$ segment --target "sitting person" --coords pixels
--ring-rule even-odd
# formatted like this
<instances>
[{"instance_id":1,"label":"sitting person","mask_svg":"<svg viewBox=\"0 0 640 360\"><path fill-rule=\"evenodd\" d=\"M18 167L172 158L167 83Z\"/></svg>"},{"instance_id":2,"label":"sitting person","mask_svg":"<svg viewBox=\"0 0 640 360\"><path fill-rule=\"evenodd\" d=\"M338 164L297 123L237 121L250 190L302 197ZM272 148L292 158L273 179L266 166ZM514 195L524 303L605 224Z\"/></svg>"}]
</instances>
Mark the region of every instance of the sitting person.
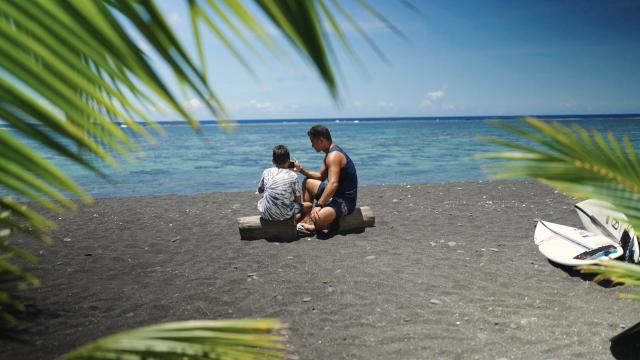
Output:
<instances>
[{"instance_id":1,"label":"sitting person","mask_svg":"<svg viewBox=\"0 0 640 360\"><path fill-rule=\"evenodd\" d=\"M303 220L300 224L304 229L311 232L328 229L332 231L337 230L339 220L354 211L356 206L358 181L355 165L345 151L334 143L328 129L321 125L315 125L307 133L312 146L317 152L321 151L325 153L319 173L302 168L299 162L295 163L294 171L301 172L306 178L303 183L303 190L304 201L310 203L316 200L315 206L309 212L309 207L304 209L305 220L311 220L311 222Z\"/></svg>"},{"instance_id":2,"label":"sitting person","mask_svg":"<svg viewBox=\"0 0 640 360\"><path fill-rule=\"evenodd\" d=\"M275 166L264 170L261 177L257 191L263 195L257 205L261 217L266 220L272 220L276 221L289 219L296 215L295 220L299 220L304 209L304 205L301 202L301 196L300 187L297 174L290 169L293 167L287 147L283 145L278 145L273 148L273 156L272 161ZM310 202L307 208L311 208Z\"/></svg>"}]
</instances>

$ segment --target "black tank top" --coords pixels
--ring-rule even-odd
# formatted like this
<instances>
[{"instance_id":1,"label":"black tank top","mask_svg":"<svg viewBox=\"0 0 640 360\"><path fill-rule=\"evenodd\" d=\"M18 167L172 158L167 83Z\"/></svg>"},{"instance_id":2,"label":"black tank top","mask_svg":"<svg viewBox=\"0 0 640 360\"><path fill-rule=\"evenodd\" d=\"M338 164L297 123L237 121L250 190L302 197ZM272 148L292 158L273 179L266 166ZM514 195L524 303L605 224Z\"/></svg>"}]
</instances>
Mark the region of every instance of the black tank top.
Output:
<instances>
[{"instance_id":1,"label":"black tank top","mask_svg":"<svg viewBox=\"0 0 640 360\"><path fill-rule=\"evenodd\" d=\"M338 188L335 193L334 196L341 198L355 206L357 198L357 190L358 184L356 168L353 162L343 149L336 145L329 149L329 153L335 151L339 151L345 156L347 163L341 168L340 172Z\"/></svg>"}]
</instances>

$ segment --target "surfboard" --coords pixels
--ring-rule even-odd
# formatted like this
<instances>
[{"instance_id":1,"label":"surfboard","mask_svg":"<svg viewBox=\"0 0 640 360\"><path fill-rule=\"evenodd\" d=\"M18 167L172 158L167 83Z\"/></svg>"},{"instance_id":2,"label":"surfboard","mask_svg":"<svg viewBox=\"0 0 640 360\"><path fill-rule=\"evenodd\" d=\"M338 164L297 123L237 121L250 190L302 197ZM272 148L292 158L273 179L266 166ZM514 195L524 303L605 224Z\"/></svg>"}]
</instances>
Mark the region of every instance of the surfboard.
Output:
<instances>
[{"instance_id":1,"label":"surfboard","mask_svg":"<svg viewBox=\"0 0 640 360\"><path fill-rule=\"evenodd\" d=\"M604 259L613 259L623 255L623 251L618 243L598 233L590 232L572 227L544 221L539 221L536 226L534 237L534 241L541 253L550 260L563 265L574 266L592 264Z\"/></svg>"},{"instance_id":2,"label":"surfboard","mask_svg":"<svg viewBox=\"0 0 640 360\"><path fill-rule=\"evenodd\" d=\"M588 199L575 205L575 208L582 223L588 231L600 234L616 241L622 248L624 252L624 259L626 262L639 263L640 254L637 235L634 230L627 222L627 217L623 213L616 210L610 203L593 199Z\"/></svg>"}]
</instances>

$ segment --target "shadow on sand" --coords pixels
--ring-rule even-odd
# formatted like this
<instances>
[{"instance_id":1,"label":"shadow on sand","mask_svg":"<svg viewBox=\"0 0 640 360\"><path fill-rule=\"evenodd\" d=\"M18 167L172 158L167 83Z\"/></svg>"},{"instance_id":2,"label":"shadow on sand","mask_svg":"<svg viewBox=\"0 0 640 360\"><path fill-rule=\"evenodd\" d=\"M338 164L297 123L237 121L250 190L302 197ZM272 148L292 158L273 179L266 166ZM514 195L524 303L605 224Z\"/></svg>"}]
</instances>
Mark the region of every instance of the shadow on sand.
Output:
<instances>
[{"instance_id":1,"label":"shadow on sand","mask_svg":"<svg viewBox=\"0 0 640 360\"><path fill-rule=\"evenodd\" d=\"M316 234L316 238L320 240L327 240L339 235L344 236L351 234L358 234L363 233L365 232L365 228L358 228L347 231L343 231L339 232L333 231L320 232Z\"/></svg>"},{"instance_id":2,"label":"shadow on sand","mask_svg":"<svg viewBox=\"0 0 640 360\"><path fill-rule=\"evenodd\" d=\"M640 359L640 322L611 338L610 351L614 358L621 360L635 360ZM560 269L572 277L577 277L586 281L593 281L597 274L583 273L574 267L559 264L549 261L550 264L559 269ZM618 283L607 280L600 280L597 284L605 288L611 288L623 285L622 283Z\"/></svg>"},{"instance_id":3,"label":"shadow on sand","mask_svg":"<svg viewBox=\"0 0 640 360\"><path fill-rule=\"evenodd\" d=\"M598 275L590 273L584 273L575 267L571 266L568 266L556 263L548 259L548 261L551 265L563 271L572 277L576 277L581 279L585 281L590 281L594 282L602 287L607 288L611 288L623 285L622 283L610 281L611 280L603 280L596 282L593 279Z\"/></svg>"},{"instance_id":4,"label":"shadow on sand","mask_svg":"<svg viewBox=\"0 0 640 360\"><path fill-rule=\"evenodd\" d=\"M333 231L320 231L316 233L310 233L302 232L298 231L298 235L295 239L289 240L285 240L269 238L265 239L267 242L274 243L291 243L296 242L304 238L312 238L314 237L319 240L326 240L330 239L339 235L344 236L351 234L359 234L365 232L365 228L359 228L346 231L337 232Z\"/></svg>"}]
</instances>

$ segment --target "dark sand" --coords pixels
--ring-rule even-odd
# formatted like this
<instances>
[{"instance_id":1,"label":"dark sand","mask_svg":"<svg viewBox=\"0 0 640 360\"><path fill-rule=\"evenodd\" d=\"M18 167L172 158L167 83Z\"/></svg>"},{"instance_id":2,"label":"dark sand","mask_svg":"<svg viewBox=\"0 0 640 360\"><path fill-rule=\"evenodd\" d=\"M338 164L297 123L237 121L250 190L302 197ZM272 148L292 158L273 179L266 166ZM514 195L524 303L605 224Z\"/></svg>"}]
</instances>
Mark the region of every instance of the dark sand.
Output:
<instances>
[{"instance_id":1,"label":"dark sand","mask_svg":"<svg viewBox=\"0 0 640 360\"><path fill-rule=\"evenodd\" d=\"M22 336L26 343L1 339L2 359L50 359L93 339L138 326L175 320L256 317L277 317L289 324L292 353L303 359L570 359L623 357L619 349L610 349L609 338L640 320L640 303L616 299L623 287L605 288L551 264L538 252L533 242L535 218L576 226L580 223L571 205L576 201L535 182L475 182L434 185L367 186L360 189L359 204L373 207L377 225L363 233L325 239L305 238L287 244L239 240L236 217L255 215L256 196L252 192L100 199L96 204L59 220L60 227L53 235L57 242L52 248L38 247L33 239L22 241L29 248L41 251L42 263L34 272L43 279L43 287L27 292L38 310L33 323Z\"/></svg>"}]
</instances>

